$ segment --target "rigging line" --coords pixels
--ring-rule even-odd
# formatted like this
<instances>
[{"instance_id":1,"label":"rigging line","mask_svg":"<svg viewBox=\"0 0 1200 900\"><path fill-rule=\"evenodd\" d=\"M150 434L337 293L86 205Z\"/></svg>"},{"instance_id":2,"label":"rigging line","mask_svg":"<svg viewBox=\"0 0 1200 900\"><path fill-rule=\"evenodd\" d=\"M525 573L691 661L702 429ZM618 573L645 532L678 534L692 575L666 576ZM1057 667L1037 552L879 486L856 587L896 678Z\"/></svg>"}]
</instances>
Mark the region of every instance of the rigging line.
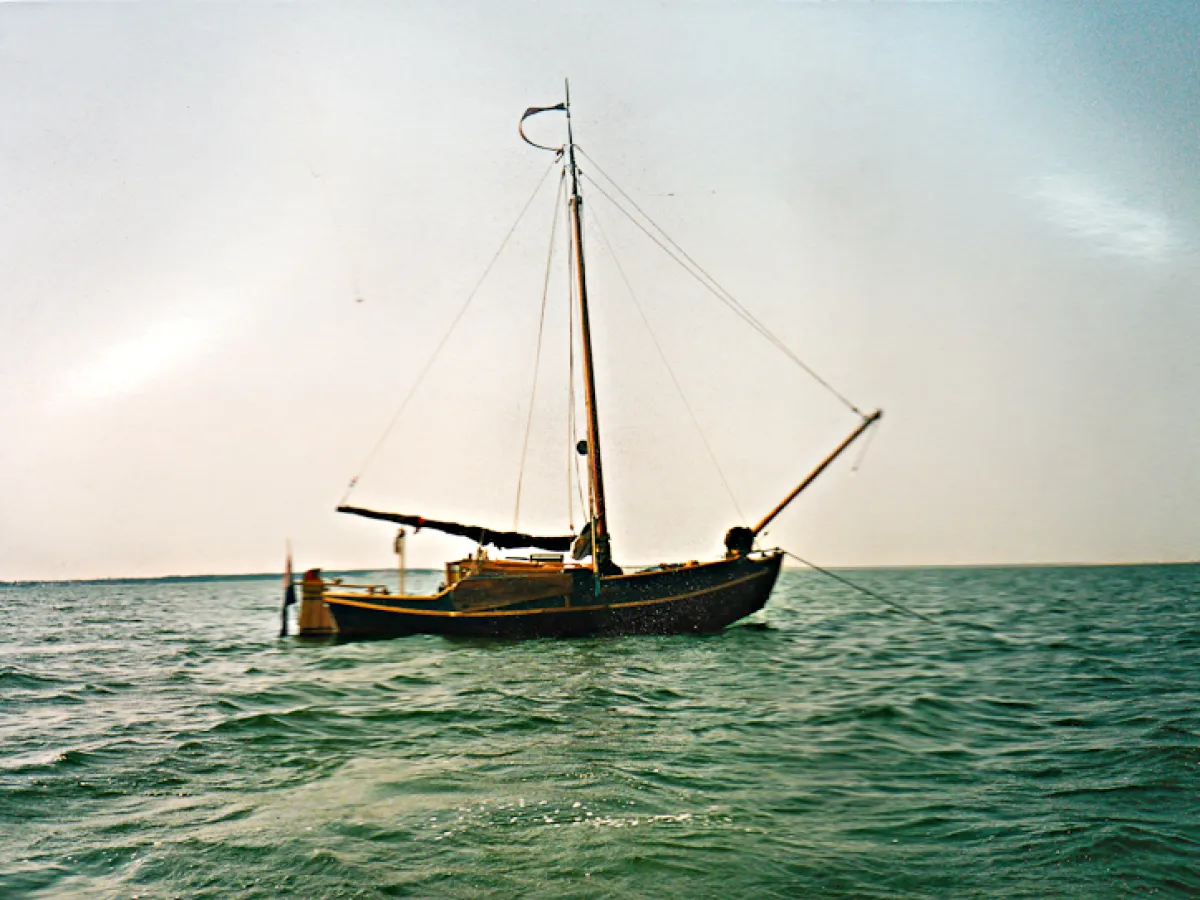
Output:
<instances>
[{"instance_id":1,"label":"rigging line","mask_svg":"<svg viewBox=\"0 0 1200 900\"><path fill-rule=\"evenodd\" d=\"M927 622L944 627L949 624L981 632L994 639L1000 639L1013 643L1020 643L1017 639L982 624L959 620L934 619L918 612L814 564L783 548L777 548L782 552L808 567L870 597Z\"/></svg>"},{"instance_id":2,"label":"rigging line","mask_svg":"<svg viewBox=\"0 0 1200 900\"><path fill-rule=\"evenodd\" d=\"M874 599L932 624L938 625L942 623L873 591L806 560L787 550L782 550L785 554L806 566Z\"/></svg>"},{"instance_id":3,"label":"rigging line","mask_svg":"<svg viewBox=\"0 0 1200 900\"><path fill-rule=\"evenodd\" d=\"M709 289L717 293L725 300L754 327L771 340L783 345L759 320L676 242L637 203L581 146L578 151L584 155L617 192L657 231L668 244L694 268L695 272L707 280ZM784 346L780 347L786 354L791 352Z\"/></svg>"},{"instance_id":4,"label":"rigging line","mask_svg":"<svg viewBox=\"0 0 1200 900\"><path fill-rule=\"evenodd\" d=\"M648 237L715 296L728 306L731 310L850 410L861 417L861 410L800 358L684 251L670 236L641 210L609 176L605 175L615 189L622 194L659 233L662 239L649 230L593 179L588 178L589 183Z\"/></svg>"},{"instance_id":5,"label":"rigging line","mask_svg":"<svg viewBox=\"0 0 1200 900\"><path fill-rule=\"evenodd\" d=\"M662 241L626 210L593 179L588 177L589 183L626 216L655 243L735 313L850 410L860 417L864 415L860 409L801 359L705 270L656 223L582 148L577 148L624 199L662 236Z\"/></svg>"},{"instance_id":6,"label":"rigging line","mask_svg":"<svg viewBox=\"0 0 1200 900\"><path fill-rule=\"evenodd\" d=\"M562 201L566 173L564 168L561 176L552 214L552 221L544 279L534 363L534 368L530 402L525 429L518 478L514 511L513 530L517 532L524 472L535 405L543 339L545 315L558 221L559 207Z\"/></svg>"},{"instance_id":7,"label":"rigging line","mask_svg":"<svg viewBox=\"0 0 1200 900\"><path fill-rule=\"evenodd\" d=\"M779 347L780 343L769 331L752 317L745 309L730 303L728 298L723 295L718 288L707 282L702 272L693 268L678 254L662 240L648 229L593 180L589 179L590 184L623 215L627 217L633 224L707 290L728 306L740 318L766 339ZM785 353L790 354L790 351L783 347Z\"/></svg>"},{"instance_id":8,"label":"rigging line","mask_svg":"<svg viewBox=\"0 0 1200 900\"><path fill-rule=\"evenodd\" d=\"M697 432L738 515L740 522L746 519L711 446L668 360L666 355L653 330L642 306L638 300L625 271L619 260L595 211L591 208L590 216L624 283L642 322L648 333Z\"/></svg>"},{"instance_id":9,"label":"rigging line","mask_svg":"<svg viewBox=\"0 0 1200 900\"><path fill-rule=\"evenodd\" d=\"M711 293L728 306L731 310L856 415L864 416L861 410L800 358L746 309L714 281L697 264L694 270L684 259L691 259L681 250L676 253L625 209L593 179L588 178L589 183L617 209ZM670 241L669 237L662 231L663 237Z\"/></svg>"},{"instance_id":10,"label":"rigging line","mask_svg":"<svg viewBox=\"0 0 1200 900\"><path fill-rule=\"evenodd\" d=\"M361 477L374 459L431 369L433 365L471 304L539 192L549 174L558 162L554 159L540 177L534 189L482 274L448 328L379 438L358 469L358 473L352 477L344 494L338 505L345 505Z\"/></svg>"}]
</instances>

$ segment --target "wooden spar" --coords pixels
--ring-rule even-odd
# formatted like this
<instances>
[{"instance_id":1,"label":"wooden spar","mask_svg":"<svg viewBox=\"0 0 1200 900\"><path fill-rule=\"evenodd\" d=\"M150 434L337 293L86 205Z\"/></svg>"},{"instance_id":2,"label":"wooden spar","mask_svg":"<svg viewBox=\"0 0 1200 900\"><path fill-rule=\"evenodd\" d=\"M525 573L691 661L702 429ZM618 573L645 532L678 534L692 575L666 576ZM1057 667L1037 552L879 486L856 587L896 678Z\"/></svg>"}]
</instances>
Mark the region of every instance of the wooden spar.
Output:
<instances>
[{"instance_id":1,"label":"wooden spar","mask_svg":"<svg viewBox=\"0 0 1200 900\"><path fill-rule=\"evenodd\" d=\"M753 528L752 535L756 536L807 487L862 434L882 417L882 410L877 410L864 417L862 423L835 449L793 490Z\"/></svg>"},{"instance_id":2,"label":"wooden spar","mask_svg":"<svg viewBox=\"0 0 1200 900\"><path fill-rule=\"evenodd\" d=\"M592 519L593 564L598 571L607 567L610 559L598 413L595 383L583 246L582 221L582 205L571 125L568 89L565 107L568 126L568 163L571 175L571 196L570 203L574 236L575 264L579 304L581 341L588 426L587 452L591 487Z\"/></svg>"}]
</instances>

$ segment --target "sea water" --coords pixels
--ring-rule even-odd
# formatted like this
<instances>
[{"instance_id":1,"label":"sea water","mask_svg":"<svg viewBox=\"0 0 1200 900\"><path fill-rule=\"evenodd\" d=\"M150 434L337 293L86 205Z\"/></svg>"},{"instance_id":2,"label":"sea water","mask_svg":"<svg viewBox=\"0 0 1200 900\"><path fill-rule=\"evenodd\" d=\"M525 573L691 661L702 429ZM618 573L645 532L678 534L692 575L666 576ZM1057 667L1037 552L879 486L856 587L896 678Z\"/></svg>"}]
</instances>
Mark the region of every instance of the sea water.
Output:
<instances>
[{"instance_id":1,"label":"sea water","mask_svg":"<svg viewBox=\"0 0 1200 900\"><path fill-rule=\"evenodd\" d=\"M370 643L278 639L278 577L11 585L0 590L0 896L6 897L742 897L1092 897L1200 896L1200 565L1135 567L869 570L839 573L930 618L908 616L813 572L785 571L766 611L720 635L500 642L419 636Z\"/></svg>"}]
</instances>

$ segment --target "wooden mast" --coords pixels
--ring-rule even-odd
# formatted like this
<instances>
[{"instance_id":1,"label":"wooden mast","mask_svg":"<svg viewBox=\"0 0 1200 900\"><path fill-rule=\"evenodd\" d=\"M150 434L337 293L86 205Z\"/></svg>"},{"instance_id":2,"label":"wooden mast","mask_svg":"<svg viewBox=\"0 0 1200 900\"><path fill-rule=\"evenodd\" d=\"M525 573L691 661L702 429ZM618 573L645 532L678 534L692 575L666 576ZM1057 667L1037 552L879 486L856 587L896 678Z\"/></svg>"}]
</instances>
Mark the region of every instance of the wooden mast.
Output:
<instances>
[{"instance_id":1,"label":"wooden mast","mask_svg":"<svg viewBox=\"0 0 1200 900\"><path fill-rule=\"evenodd\" d=\"M611 567L611 552L607 522L599 425L583 246L582 219L582 204L571 124L568 83L566 87L565 109L568 127L567 157L571 176L571 190L570 205L573 228L575 263L579 308L582 355L588 423L587 453L591 491L592 520L593 566L599 574Z\"/></svg>"}]
</instances>

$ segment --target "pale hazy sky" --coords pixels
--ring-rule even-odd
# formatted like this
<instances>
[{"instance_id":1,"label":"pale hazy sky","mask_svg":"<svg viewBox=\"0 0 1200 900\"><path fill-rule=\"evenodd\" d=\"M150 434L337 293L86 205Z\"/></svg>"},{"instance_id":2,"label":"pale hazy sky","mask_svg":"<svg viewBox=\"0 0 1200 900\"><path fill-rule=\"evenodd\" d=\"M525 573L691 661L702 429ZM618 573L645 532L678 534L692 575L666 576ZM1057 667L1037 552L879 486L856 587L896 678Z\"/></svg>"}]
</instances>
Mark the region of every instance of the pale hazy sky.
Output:
<instances>
[{"instance_id":1,"label":"pale hazy sky","mask_svg":"<svg viewBox=\"0 0 1200 900\"><path fill-rule=\"evenodd\" d=\"M776 522L767 540L829 565L1180 560L1200 558L1200 12L1194 2L1088 4L339 2L335 4L225 3L0 4L0 335L0 580L278 570L289 537L300 567L389 566L392 529L332 511L551 159L521 143L514 127L525 106L557 103L569 75L579 144L745 305L861 407L883 407L887 416L857 473L843 462ZM419 394L352 496L358 504L510 528L554 189L549 182ZM855 423L853 418L647 244L593 192L588 204L609 236L747 518L756 521ZM600 240L590 243L598 369L615 557L625 564L713 556L737 516ZM565 273L555 268L521 526L556 533L565 528ZM409 543L413 565L438 565L470 543L423 532ZM559 124L543 119L530 129L552 142Z\"/></svg>"}]
</instances>

